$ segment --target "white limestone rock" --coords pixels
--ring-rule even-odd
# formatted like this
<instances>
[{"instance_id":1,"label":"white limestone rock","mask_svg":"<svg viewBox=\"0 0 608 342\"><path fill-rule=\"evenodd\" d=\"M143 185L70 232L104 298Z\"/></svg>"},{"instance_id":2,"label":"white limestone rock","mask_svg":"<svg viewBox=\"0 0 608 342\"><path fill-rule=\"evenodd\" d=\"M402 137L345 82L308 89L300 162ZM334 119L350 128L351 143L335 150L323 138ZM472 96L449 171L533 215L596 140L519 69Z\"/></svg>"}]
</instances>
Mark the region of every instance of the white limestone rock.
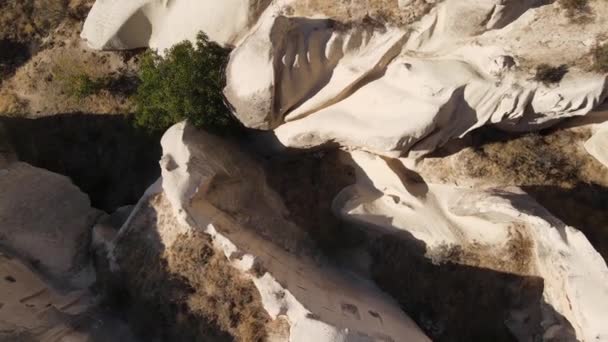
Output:
<instances>
[{"instance_id":1,"label":"white limestone rock","mask_svg":"<svg viewBox=\"0 0 608 342\"><path fill-rule=\"evenodd\" d=\"M382 24L359 22L344 26L328 20L276 15L269 10L261 17L257 27L236 47L227 70L226 96L235 108L235 114L247 126L260 129L275 129L278 140L288 147L309 148L332 142L351 149L361 149L389 156L409 154L416 157L426 154L448 141L484 125L494 125L507 130L526 131L546 127L568 117L585 115L606 98L607 76L588 74L573 68L559 84L549 86L535 81L521 64L524 59L527 67L546 62L541 55L531 51L539 49L539 43L528 37L526 46L509 39L529 32L524 24L536 17L543 25L538 31L561 31L561 35L549 36L552 41L559 41L572 32L582 39L581 33L553 18L547 13L552 8L534 9L535 1L483 2L446 1L439 4L427 15L409 29ZM575 63L586 51L568 43L569 49L577 52L563 55L564 62ZM597 22L587 36L608 30ZM539 39L546 37L539 34L532 37ZM608 9L600 7L595 9L601 12Z\"/></svg>"},{"instance_id":2,"label":"white limestone rock","mask_svg":"<svg viewBox=\"0 0 608 342\"><path fill-rule=\"evenodd\" d=\"M142 47L151 47L163 51L177 43L186 40L194 41L199 31L203 31L213 40L223 44L234 44L246 31L268 4L269 0L235 0L213 1L185 0L137 0L133 1L111 0L97 0L94 5L84 25L81 37L85 39L90 47L97 49L130 49Z\"/></svg>"},{"instance_id":3,"label":"white limestone rock","mask_svg":"<svg viewBox=\"0 0 608 342\"><path fill-rule=\"evenodd\" d=\"M66 279L87 268L89 264L88 249L93 224L101 213L91 207L87 195L83 193L66 177L33 167L25 163L15 162L0 170L0 246L9 250L32 263L37 264L42 272L57 280Z\"/></svg>"},{"instance_id":4,"label":"white limestone rock","mask_svg":"<svg viewBox=\"0 0 608 342\"><path fill-rule=\"evenodd\" d=\"M228 99L235 108L238 118L248 127L264 129L272 129L287 120L295 120L315 112L333 102L337 102L348 94L358 81L372 77L383 70L390 59L395 58L400 43L406 35L405 31L395 28L388 29L373 22L364 22L349 24L344 24L328 19L291 18L280 15L276 16L266 13L261 19L260 24L232 55L227 71L228 83L225 92Z\"/></svg>"},{"instance_id":5,"label":"white limestone rock","mask_svg":"<svg viewBox=\"0 0 608 342\"><path fill-rule=\"evenodd\" d=\"M395 302L371 284L314 258L306 237L295 225L285 219L285 209L279 198L265 183L263 171L253 160L229 142L195 129L191 125L180 123L169 129L163 137L162 181L142 199L116 237L114 250L130 247L121 245L129 234L146 234L148 240L157 233L168 256L173 254L172 246L181 238L199 230L210 236L215 250L224 255L227 266L240 273L244 279L252 282L261 297L262 304L271 321L266 325L272 341L359 341L373 339L393 341L430 341L403 312ZM141 218L143 207L154 207L156 218ZM281 322L286 322L289 327L278 332L275 328ZM257 273L252 270L260 264L262 271Z\"/></svg>"},{"instance_id":6,"label":"white limestone rock","mask_svg":"<svg viewBox=\"0 0 608 342\"><path fill-rule=\"evenodd\" d=\"M518 274L541 276L544 280L543 298L550 307L569 321L573 328L577 339L584 341L600 341L608 339L608 332L604 318L608 316L608 269L606 263L580 231L566 225L553 216L526 194L516 188L478 190L450 185L428 184L416 180L403 171L405 167L397 160L388 160L363 152L353 152L351 156L357 171L357 183L343 191L334 202L335 211L347 221L387 230L401 230L407 232L427 246L427 255L431 255L445 246L460 246L465 252L470 249L480 267ZM573 338L568 333L569 327L548 310L544 310L542 319L545 338ZM529 259L522 261L510 254L508 247L511 240L522 236L531 241ZM513 267L516 262L525 267Z\"/></svg>"}]
</instances>

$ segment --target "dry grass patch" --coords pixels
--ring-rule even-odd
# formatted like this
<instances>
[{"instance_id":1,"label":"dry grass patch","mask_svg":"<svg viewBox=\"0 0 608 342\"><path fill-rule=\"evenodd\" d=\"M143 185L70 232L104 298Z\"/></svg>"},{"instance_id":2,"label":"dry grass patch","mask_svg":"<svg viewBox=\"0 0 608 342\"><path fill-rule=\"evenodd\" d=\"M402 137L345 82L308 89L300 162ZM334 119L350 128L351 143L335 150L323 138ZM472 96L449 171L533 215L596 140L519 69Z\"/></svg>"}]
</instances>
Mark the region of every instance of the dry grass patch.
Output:
<instances>
[{"instance_id":1,"label":"dry grass patch","mask_svg":"<svg viewBox=\"0 0 608 342\"><path fill-rule=\"evenodd\" d=\"M338 0L334 1L318 0L309 0L305 1L296 1L293 5L293 14L301 16L308 16L317 15L321 13L339 21L345 22L358 21L368 16L373 19L394 24L403 25L408 25L418 20L429 11L435 5L427 3L425 0L414 0L404 9L399 8L397 0Z\"/></svg>"},{"instance_id":2,"label":"dry grass patch","mask_svg":"<svg viewBox=\"0 0 608 342\"><path fill-rule=\"evenodd\" d=\"M592 51L593 63L593 70L604 73L608 73L608 43L603 45L599 45L595 47Z\"/></svg>"},{"instance_id":3,"label":"dry grass patch","mask_svg":"<svg viewBox=\"0 0 608 342\"><path fill-rule=\"evenodd\" d=\"M131 224L129 233L123 237L117 246L117 261L123 271L125 282L121 287L128 291L130 299L126 304L130 312L130 323L146 338L152 339L156 336L163 336L166 341L226 341L265 342L267 335L266 327L270 320L262 305L261 298L254 284L244 274L232 267L224 254L214 248L210 236L199 231L192 231L178 235L170 246L165 247L159 233L179 229L179 225L166 198L161 194L152 199L149 205L141 209Z\"/></svg>"},{"instance_id":4,"label":"dry grass patch","mask_svg":"<svg viewBox=\"0 0 608 342\"><path fill-rule=\"evenodd\" d=\"M9 91L4 90L0 92L0 116L18 116L24 113L25 109L27 105L26 102L18 97L13 93Z\"/></svg>"},{"instance_id":5,"label":"dry grass patch","mask_svg":"<svg viewBox=\"0 0 608 342\"><path fill-rule=\"evenodd\" d=\"M432 250L428 255L436 264L453 263L521 275L534 275L533 258L533 242L529 237L525 225L518 223L513 223L509 229L509 239L504 247L500 247L485 245L475 242L465 245L442 245Z\"/></svg>"},{"instance_id":6,"label":"dry grass patch","mask_svg":"<svg viewBox=\"0 0 608 342\"><path fill-rule=\"evenodd\" d=\"M535 81L540 82L546 85L555 84L560 82L568 71L568 66L564 64L557 66L552 66L548 64L541 64L537 66L536 71L534 78Z\"/></svg>"}]
</instances>

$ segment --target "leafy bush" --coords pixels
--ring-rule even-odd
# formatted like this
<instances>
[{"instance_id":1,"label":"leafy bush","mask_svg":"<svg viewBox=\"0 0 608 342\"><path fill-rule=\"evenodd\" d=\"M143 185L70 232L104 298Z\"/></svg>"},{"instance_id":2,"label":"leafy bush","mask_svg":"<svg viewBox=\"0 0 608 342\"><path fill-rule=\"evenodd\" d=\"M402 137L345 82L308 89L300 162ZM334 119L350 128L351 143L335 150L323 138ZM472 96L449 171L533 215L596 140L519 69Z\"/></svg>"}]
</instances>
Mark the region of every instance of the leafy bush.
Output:
<instances>
[{"instance_id":1,"label":"leafy bush","mask_svg":"<svg viewBox=\"0 0 608 342\"><path fill-rule=\"evenodd\" d=\"M231 132L239 126L225 103L222 91L225 84L224 70L227 63L230 51L211 41L202 31L198 36L196 45L186 41L178 44L166 51L164 58L153 52L149 52L143 57L140 72L141 81L136 96L136 123L151 130L163 130L180 121L187 119L195 126L219 134Z\"/></svg>"},{"instance_id":2,"label":"leafy bush","mask_svg":"<svg viewBox=\"0 0 608 342\"><path fill-rule=\"evenodd\" d=\"M593 59L593 66L594 70L604 73L608 73L608 44L601 46L597 46L593 49L592 53Z\"/></svg>"},{"instance_id":3,"label":"leafy bush","mask_svg":"<svg viewBox=\"0 0 608 342\"><path fill-rule=\"evenodd\" d=\"M564 64L556 67L548 64L541 64L537 66L536 71L534 78L536 81L541 82L547 85L550 84L558 83L562 80L564 76L568 71L568 66Z\"/></svg>"}]
</instances>

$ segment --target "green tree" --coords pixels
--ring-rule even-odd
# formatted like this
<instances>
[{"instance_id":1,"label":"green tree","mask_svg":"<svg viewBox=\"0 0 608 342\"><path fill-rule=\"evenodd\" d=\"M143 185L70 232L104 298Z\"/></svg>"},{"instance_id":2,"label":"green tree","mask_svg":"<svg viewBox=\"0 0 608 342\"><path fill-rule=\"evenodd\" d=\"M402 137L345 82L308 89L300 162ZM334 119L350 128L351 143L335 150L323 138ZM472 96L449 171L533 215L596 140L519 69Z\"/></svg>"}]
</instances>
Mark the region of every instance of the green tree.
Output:
<instances>
[{"instance_id":1,"label":"green tree","mask_svg":"<svg viewBox=\"0 0 608 342\"><path fill-rule=\"evenodd\" d=\"M234 132L240 126L227 106L222 92L225 85L225 76L224 72L229 56L230 50L210 41L206 35L200 32L195 46L187 41L175 45L167 51L163 57L154 52L149 52L143 57L140 73L141 82L136 95L136 123L151 130L164 130L176 123L185 119L189 120L194 126L219 134Z\"/></svg>"}]
</instances>

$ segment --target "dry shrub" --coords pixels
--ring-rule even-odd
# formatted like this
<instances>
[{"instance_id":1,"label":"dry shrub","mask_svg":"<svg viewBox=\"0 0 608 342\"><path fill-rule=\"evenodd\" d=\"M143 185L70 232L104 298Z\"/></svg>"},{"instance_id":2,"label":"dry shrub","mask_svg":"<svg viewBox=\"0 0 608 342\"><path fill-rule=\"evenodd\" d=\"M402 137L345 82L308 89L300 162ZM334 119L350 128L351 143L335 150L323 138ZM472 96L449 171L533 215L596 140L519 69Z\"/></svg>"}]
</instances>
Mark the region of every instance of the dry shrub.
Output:
<instances>
[{"instance_id":1,"label":"dry shrub","mask_svg":"<svg viewBox=\"0 0 608 342\"><path fill-rule=\"evenodd\" d=\"M336 20L343 22L359 21L367 17L383 22L388 22L400 25L408 25L418 20L432 9L434 4L428 2L423 0L415 0L410 3L406 9L399 8L397 0L342 0L338 1L316 0L311 0L307 1L297 1L293 5L296 15L306 16L315 15L321 13Z\"/></svg>"},{"instance_id":2,"label":"dry shrub","mask_svg":"<svg viewBox=\"0 0 608 342\"><path fill-rule=\"evenodd\" d=\"M133 328L149 340L157 336L164 336L166 341L227 341L260 342L266 340L267 334L266 327L270 320L262 305L261 298L254 284L239 271L232 267L224 254L214 248L210 236L197 230L179 235L170 246L164 247L157 232L175 229L179 225L164 195L158 195L132 219L129 231L116 246L117 261L124 273L124 284L119 286L128 291L129 300L125 303L129 311L129 320Z\"/></svg>"},{"instance_id":3,"label":"dry shrub","mask_svg":"<svg viewBox=\"0 0 608 342\"><path fill-rule=\"evenodd\" d=\"M589 5L589 0L560 0L559 3L563 9L565 9L567 15L572 21L580 23L588 21L588 20L591 15L591 9Z\"/></svg>"},{"instance_id":4,"label":"dry shrub","mask_svg":"<svg viewBox=\"0 0 608 342\"><path fill-rule=\"evenodd\" d=\"M210 238L203 233L197 232L193 234L180 236L175 243L173 249L174 256L169 263L172 272L184 276L195 291L189 298L188 303L191 310L199 313L216 323L225 331L229 332L239 341L262 342L266 336L265 323L269 320L262 306L260 296L252 282L246 279L231 266L225 256L210 246Z\"/></svg>"},{"instance_id":5,"label":"dry shrub","mask_svg":"<svg viewBox=\"0 0 608 342\"><path fill-rule=\"evenodd\" d=\"M608 73L608 43L603 45L599 45L595 47L592 51L593 63L593 70L604 73Z\"/></svg>"},{"instance_id":6,"label":"dry shrub","mask_svg":"<svg viewBox=\"0 0 608 342\"><path fill-rule=\"evenodd\" d=\"M13 92L3 91L0 94L0 116L17 116L23 113L25 109L26 105L25 101L16 96Z\"/></svg>"},{"instance_id":7,"label":"dry shrub","mask_svg":"<svg viewBox=\"0 0 608 342\"><path fill-rule=\"evenodd\" d=\"M51 74L59 86L59 91L69 97L81 100L87 97L98 93L107 86L108 81L101 71L97 70L89 64L85 64L81 59L64 54L55 60L51 68Z\"/></svg>"},{"instance_id":8,"label":"dry shrub","mask_svg":"<svg viewBox=\"0 0 608 342\"><path fill-rule=\"evenodd\" d=\"M534 78L535 81L543 83L546 85L559 83L563 78L568 71L568 66L564 64L557 66L552 66L548 64L541 64L537 66L536 71Z\"/></svg>"}]
</instances>

